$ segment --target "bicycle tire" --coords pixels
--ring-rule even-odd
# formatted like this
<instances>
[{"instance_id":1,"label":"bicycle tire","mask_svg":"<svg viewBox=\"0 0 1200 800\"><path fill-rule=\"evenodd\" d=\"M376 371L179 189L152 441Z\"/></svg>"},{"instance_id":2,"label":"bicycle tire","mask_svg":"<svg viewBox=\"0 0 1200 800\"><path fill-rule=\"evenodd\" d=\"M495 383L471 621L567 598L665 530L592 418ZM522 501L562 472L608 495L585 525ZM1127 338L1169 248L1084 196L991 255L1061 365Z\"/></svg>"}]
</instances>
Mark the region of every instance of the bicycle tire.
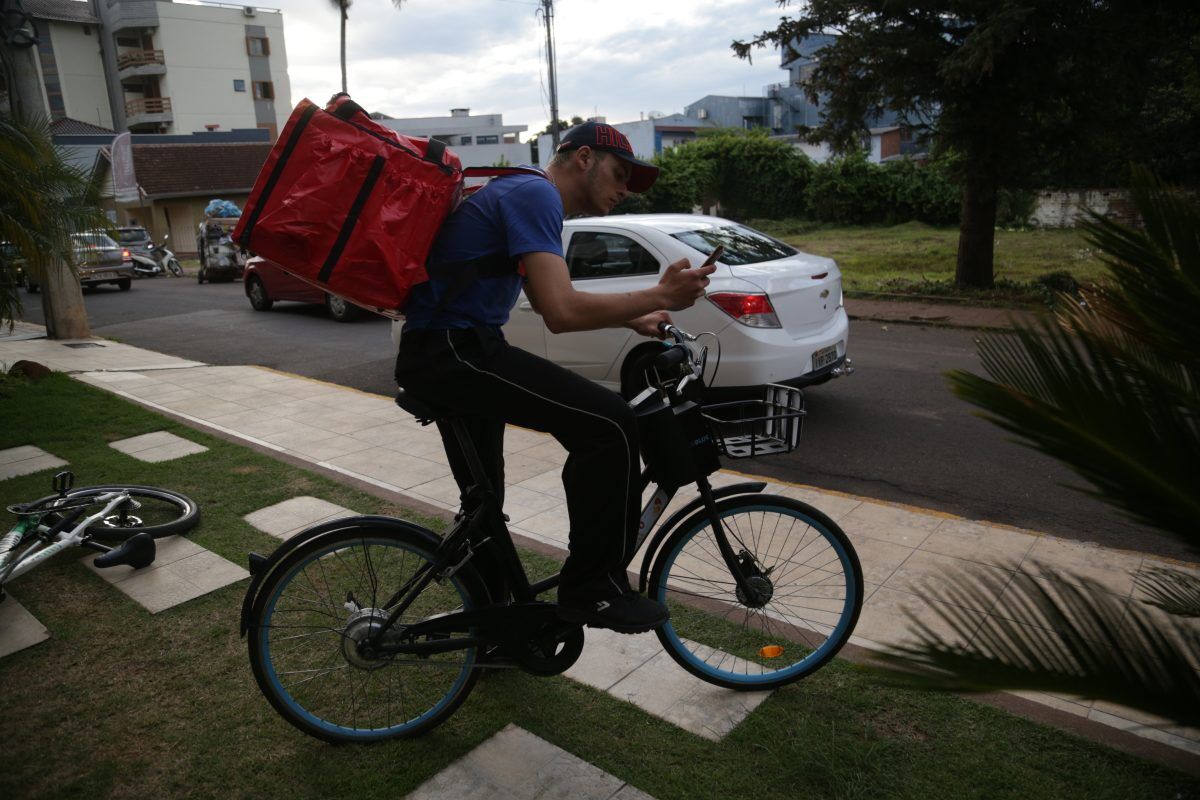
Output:
<instances>
[{"instance_id":1,"label":"bicycle tire","mask_svg":"<svg viewBox=\"0 0 1200 800\"><path fill-rule=\"evenodd\" d=\"M667 536L652 566L648 594L668 606L672 618L655 633L672 658L690 673L710 683L736 690L764 690L786 685L807 676L828 662L849 639L861 611L863 596L862 567L847 536L831 519L809 505L784 497L755 495L730 498L716 502L717 510L732 547L762 595L756 600L742 597L719 552L707 511L698 511Z\"/></svg>"},{"instance_id":2,"label":"bicycle tire","mask_svg":"<svg viewBox=\"0 0 1200 800\"><path fill-rule=\"evenodd\" d=\"M141 505L140 509L128 511L123 515L119 512L111 514L89 526L86 533L99 541L123 541L144 531L156 539L185 533L196 527L200 520L200 510L198 504L187 496L175 491L148 486L112 484L77 488L68 491L64 497L53 495L42 498L26 506L30 510L50 509L57 505L67 505L112 491L126 491ZM53 524L62 517L51 512L45 519L45 524Z\"/></svg>"},{"instance_id":3,"label":"bicycle tire","mask_svg":"<svg viewBox=\"0 0 1200 800\"><path fill-rule=\"evenodd\" d=\"M331 743L364 742L419 736L444 721L461 705L477 681L477 647L420 657L401 655L368 661L347 646L387 613L375 605L433 562L438 539L431 533L351 527L301 545L274 568L259 591L249 624L248 646L252 670L261 691L283 719L305 733ZM482 605L479 585L469 564L449 578L430 582L415 599L398 624L414 622L432 615Z\"/></svg>"}]
</instances>

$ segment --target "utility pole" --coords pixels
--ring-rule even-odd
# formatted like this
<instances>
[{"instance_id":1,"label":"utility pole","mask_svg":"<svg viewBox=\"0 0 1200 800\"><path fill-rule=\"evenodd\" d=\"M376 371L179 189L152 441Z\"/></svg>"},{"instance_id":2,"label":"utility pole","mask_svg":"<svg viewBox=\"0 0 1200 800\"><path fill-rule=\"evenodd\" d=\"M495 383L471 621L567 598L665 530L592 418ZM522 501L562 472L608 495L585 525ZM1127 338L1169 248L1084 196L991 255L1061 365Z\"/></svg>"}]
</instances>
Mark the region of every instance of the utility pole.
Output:
<instances>
[{"instance_id":1,"label":"utility pole","mask_svg":"<svg viewBox=\"0 0 1200 800\"><path fill-rule=\"evenodd\" d=\"M546 28L546 47L548 67L548 76L550 103L552 146L556 152L560 142L559 119L556 79L556 71L553 38L553 0L542 0L542 15Z\"/></svg>"},{"instance_id":2,"label":"utility pole","mask_svg":"<svg viewBox=\"0 0 1200 800\"><path fill-rule=\"evenodd\" d=\"M10 28L0 40L0 47L5 50L3 62L9 74L5 76L9 95L9 112L16 118L26 120L45 112L45 104L35 62L37 35L33 20L27 18L29 26L29 35L18 35ZM41 284L43 313L48 337L52 339L90 338L91 334L80 284L66 263L59 261L49 265ZM18 2L15 10L18 15L25 16Z\"/></svg>"}]
</instances>

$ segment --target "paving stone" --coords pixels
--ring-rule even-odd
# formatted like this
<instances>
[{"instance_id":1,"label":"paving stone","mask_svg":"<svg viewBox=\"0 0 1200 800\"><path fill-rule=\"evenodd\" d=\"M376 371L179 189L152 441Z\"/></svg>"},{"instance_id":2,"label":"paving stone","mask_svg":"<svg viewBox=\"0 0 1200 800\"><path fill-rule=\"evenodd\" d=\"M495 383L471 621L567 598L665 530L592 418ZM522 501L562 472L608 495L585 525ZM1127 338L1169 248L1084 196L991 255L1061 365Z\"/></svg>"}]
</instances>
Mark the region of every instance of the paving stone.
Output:
<instances>
[{"instance_id":1,"label":"paving stone","mask_svg":"<svg viewBox=\"0 0 1200 800\"><path fill-rule=\"evenodd\" d=\"M315 497L303 496L287 500L245 515L243 519L257 529L282 539L287 539L296 533L319 522L345 517L359 515L357 512Z\"/></svg>"},{"instance_id":2,"label":"paving stone","mask_svg":"<svg viewBox=\"0 0 1200 800\"><path fill-rule=\"evenodd\" d=\"M612 800L654 800L650 796L570 753L514 725L510 724L462 758L427 781L409 795L410 800L461 800L465 798L487 798L491 800Z\"/></svg>"},{"instance_id":3,"label":"paving stone","mask_svg":"<svg viewBox=\"0 0 1200 800\"><path fill-rule=\"evenodd\" d=\"M25 445L0 451L0 481L45 470L67 465L67 462L35 446Z\"/></svg>"},{"instance_id":4,"label":"paving stone","mask_svg":"<svg viewBox=\"0 0 1200 800\"><path fill-rule=\"evenodd\" d=\"M207 452L208 448L199 444L165 431L159 431L109 443L110 447L145 462L158 463L202 452Z\"/></svg>"},{"instance_id":5,"label":"paving stone","mask_svg":"<svg viewBox=\"0 0 1200 800\"><path fill-rule=\"evenodd\" d=\"M10 594L0 603L0 658L19 651L50 638L49 631Z\"/></svg>"},{"instance_id":6,"label":"paving stone","mask_svg":"<svg viewBox=\"0 0 1200 800\"><path fill-rule=\"evenodd\" d=\"M133 570L123 566L97 570L93 562L96 556L89 556L83 560L89 568L152 613L157 613L249 577L249 572L216 554L202 548L199 552L161 564L157 561L147 569Z\"/></svg>"},{"instance_id":7,"label":"paving stone","mask_svg":"<svg viewBox=\"0 0 1200 800\"><path fill-rule=\"evenodd\" d=\"M677 726L710 740L718 741L731 731L768 696L771 692L735 692L704 682L683 670L663 649L654 633L631 636L589 627L586 631L587 644L578 662L565 673L567 677L603 690Z\"/></svg>"}]
</instances>

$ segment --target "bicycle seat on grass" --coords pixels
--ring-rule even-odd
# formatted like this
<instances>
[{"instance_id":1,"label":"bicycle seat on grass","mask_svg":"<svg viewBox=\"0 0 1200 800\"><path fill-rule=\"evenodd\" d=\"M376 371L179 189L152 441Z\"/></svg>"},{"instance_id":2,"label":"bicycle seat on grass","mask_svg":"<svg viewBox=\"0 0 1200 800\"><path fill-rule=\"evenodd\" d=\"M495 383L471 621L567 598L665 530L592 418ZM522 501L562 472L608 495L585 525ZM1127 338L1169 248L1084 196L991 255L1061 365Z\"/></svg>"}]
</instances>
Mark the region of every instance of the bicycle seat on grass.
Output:
<instances>
[{"instance_id":1,"label":"bicycle seat on grass","mask_svg":"<svg viewBox=\"0 0 1200 800\"><path fill-rule=\"evenodd\" d=\"M439 411L423 402L401 388L397 392L395 403L401 408L411 414L424 425L450 415Z\"/></svg>"}]
</instances>

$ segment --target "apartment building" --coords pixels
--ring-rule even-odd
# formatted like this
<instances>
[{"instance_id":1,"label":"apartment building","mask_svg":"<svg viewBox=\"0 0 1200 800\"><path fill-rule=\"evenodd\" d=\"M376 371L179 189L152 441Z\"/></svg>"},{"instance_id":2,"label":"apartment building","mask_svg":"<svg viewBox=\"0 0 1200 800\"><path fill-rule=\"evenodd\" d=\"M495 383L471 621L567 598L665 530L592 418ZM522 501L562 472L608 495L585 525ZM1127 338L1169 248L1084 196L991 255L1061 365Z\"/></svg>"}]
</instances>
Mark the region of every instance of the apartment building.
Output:
<instances>
[{"instance_id":1,"label":"apartment building","mask_svg":"<svg viewBox=\"0 0 1200 800\"><path fill-rule=\"evenodd\" d=\"M528 164L531 160L531 145L519 142L519 134L527 130L526 125L504 125L501 114L484 114L472 116L468 108L454 108L448 117L389 118L382 115L375 115L380 124L407 135L435 138L450 146L461 159L463 166L491 166L502 163L513 165Z\"/></svg>"},{"instance_id":2,"label":"apartment building","mask_svg":"<svg viewBox=\"0 0 1200 800\"><path fill-rule=\"evenodd\" d=\"M214 2L179 3L168 0L24 0L25 8L34 20L39 38L38 63L46 112L53 120L70 118L120 131L175 134L253 128L266 129L274 140L292 108L281 12L274 9Z\"/></svg>"}]
</instances>

